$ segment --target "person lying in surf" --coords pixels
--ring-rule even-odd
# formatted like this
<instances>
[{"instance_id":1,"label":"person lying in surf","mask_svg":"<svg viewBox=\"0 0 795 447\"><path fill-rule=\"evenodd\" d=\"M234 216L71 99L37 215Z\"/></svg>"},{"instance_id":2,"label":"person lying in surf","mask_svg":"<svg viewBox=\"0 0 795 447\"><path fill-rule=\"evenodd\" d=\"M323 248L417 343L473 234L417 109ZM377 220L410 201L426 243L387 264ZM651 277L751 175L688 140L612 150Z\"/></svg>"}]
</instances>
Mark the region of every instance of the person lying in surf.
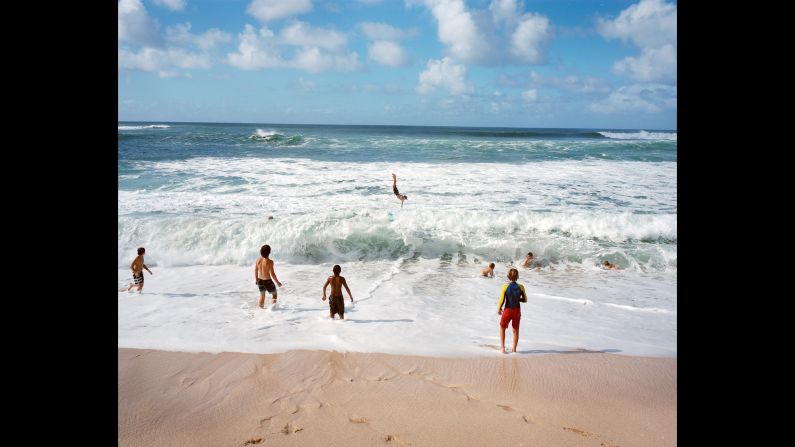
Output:
<instances>
[{"instance_id":1,"label":"person lying in surf","mask_svg":"<svg viewBox=\"0 0 795 447\"><path fill-rule=\"evenodd\" d=\"M604 269L613 270L619 270L620 268L615 264L608 262L610 261L604 260L602 265Z\"/></svg>"},{"instance_id":2,"label":"person lying in surf","mask_svg":"<svg viewBox=\"0 0 795 447\"><path fill-rule=\"evenodd\" d=\"M393 192L401 202L401 209L403 206L403 202L408 199L407 195L403 194L400 194L396 185L396 176L393 172L392 176L393 178Z\"/></svg>"},{"instance_id":3,"label":"person lying in surf","mask_svg":"<svg viewBox=\"0 0 795 447\"><path fill-rule=\"evenodd\" d=\"M489 265L481 270L481 276L488 277L494 277L494 271L495 265L494 263L490 263Z\"/></svg>"}]
</instances>

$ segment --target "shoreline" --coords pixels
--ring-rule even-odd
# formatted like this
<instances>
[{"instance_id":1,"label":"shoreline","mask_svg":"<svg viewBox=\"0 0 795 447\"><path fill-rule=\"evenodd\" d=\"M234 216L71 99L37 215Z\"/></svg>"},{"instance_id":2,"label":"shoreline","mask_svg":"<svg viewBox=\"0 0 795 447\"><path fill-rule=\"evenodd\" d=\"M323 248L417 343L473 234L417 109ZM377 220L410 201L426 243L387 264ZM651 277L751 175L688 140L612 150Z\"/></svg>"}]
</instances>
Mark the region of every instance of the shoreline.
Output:
<instances>
[{"instance_id":1,"label":"shoreline","mask_svg":"<svg viewBox=\"0 0 795 447\"><path fill-rule=\"evenodd\" d=\"M507 355L469 358L446 358L294 349L280 354L194 353L118 347L118 445L174 446L179 445L436 445L441 446L513 444L528 445L674 446L677 440L677 359L673 357L642 357L578 351L543 355Z\"/></svg>"}]
</instances>

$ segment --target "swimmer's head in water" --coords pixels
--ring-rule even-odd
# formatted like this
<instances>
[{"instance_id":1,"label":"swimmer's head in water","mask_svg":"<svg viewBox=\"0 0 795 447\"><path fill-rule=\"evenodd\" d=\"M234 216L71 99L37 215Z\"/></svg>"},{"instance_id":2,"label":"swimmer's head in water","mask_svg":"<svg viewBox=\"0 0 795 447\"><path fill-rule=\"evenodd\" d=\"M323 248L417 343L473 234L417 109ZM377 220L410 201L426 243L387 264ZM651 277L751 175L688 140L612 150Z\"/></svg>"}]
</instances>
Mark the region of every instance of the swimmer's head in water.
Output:
<instances>
[{"instance_id":1,"label":"swimmer's head in water","mask_svg":"<svg viewBox=\"0 0 795 447\"><path fill-rule=\"evenodd\" d=\"M489 266L489 267L493 269L495 266L495 264L494 263L490 263Z\"/></svg>"}]
</instances>

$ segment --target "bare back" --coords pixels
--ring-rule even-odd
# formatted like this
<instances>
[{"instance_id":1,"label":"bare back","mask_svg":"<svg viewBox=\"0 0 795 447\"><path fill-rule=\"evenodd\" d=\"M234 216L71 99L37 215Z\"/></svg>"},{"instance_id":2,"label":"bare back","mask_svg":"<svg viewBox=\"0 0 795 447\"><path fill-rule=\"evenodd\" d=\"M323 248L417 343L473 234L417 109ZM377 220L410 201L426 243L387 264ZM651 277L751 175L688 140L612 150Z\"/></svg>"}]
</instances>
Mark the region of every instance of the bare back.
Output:
<instances>
[{"instance_id":1,"label":"bare back","mask_svg":"<svg viewBox=\"0 0 795 447\"><path fill-rule=\"evenodd\" d=\"M331 276L327 279L331 287L331 296L335 297L338 296L342 296L342 285L345 284L345 278L341 276Z\"/></svg>"},{"instance_id":2,"label":"bare back","mask_svg":"<svg viewBox=\"0 0 795 447\"><path fill-rule=\"evenodd\" d=\"M270 274L271 268L272 270L273 261L267 258L260 257L257 261L256 266L257 278L265 280L271 279Z\"/></svg>"}]
</instances>

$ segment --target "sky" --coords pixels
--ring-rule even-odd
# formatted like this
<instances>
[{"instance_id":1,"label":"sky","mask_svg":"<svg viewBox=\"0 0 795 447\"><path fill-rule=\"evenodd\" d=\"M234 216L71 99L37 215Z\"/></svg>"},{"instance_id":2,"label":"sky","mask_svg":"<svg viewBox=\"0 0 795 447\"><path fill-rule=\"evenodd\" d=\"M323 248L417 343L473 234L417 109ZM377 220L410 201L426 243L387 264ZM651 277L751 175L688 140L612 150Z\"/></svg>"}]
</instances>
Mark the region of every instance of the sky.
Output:
<instances>
[{"instance_id":1,"label":"sky","mask_svg":"<svg viewBox=\"0 0 795 447\"><path fill-rule=\"evenodd\" d=\"M118 120L123 121L467 126L557 128L676 129L677 103L677 5L663 0L137 0L118 1Z\"/></svg>"}]
</instances>

